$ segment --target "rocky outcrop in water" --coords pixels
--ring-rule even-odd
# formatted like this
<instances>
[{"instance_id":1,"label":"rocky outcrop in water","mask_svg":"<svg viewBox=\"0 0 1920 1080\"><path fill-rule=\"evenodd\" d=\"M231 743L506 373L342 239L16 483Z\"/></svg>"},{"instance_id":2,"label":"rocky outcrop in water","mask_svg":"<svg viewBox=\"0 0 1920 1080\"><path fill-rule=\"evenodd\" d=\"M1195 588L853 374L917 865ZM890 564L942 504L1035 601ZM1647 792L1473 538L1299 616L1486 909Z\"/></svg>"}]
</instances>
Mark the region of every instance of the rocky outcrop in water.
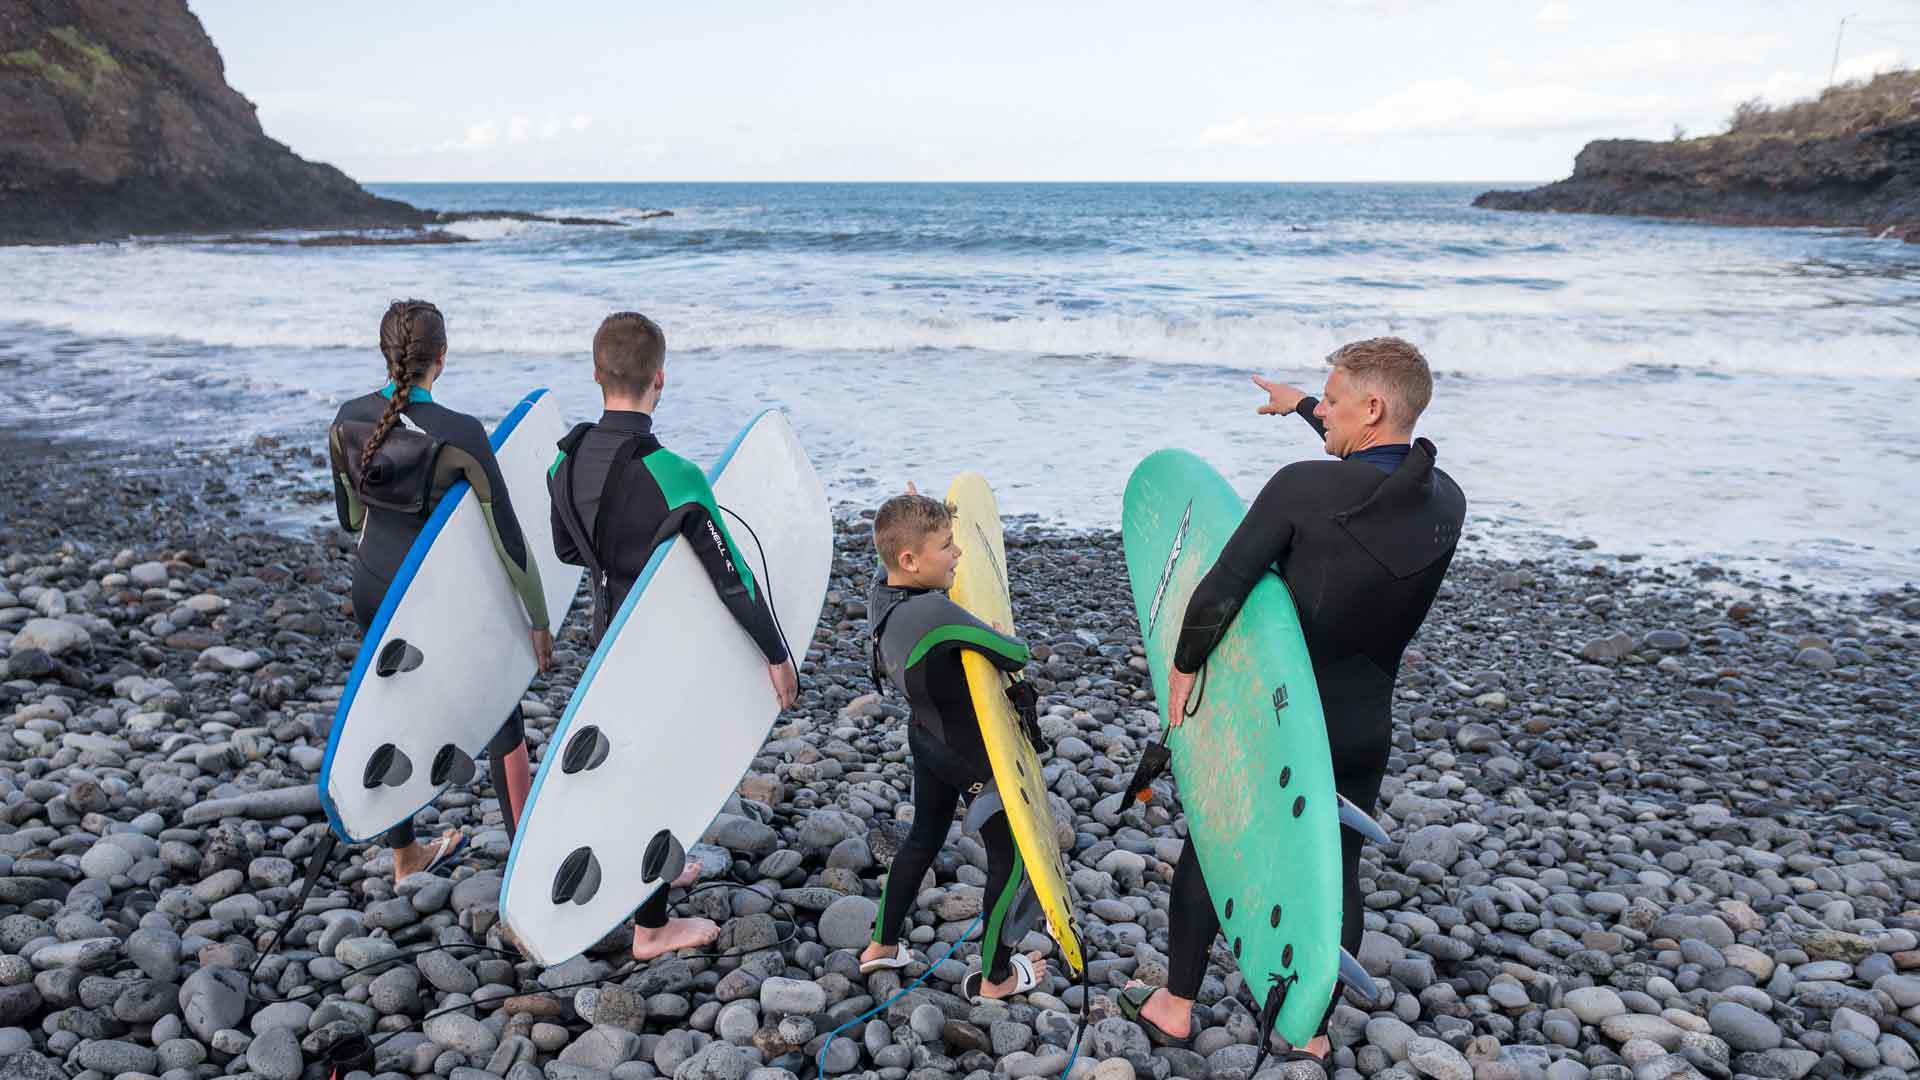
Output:
<instances>
[{"instance_id":1,"label":"rocky outcrop in water","mask_svg":"<svg viewBox=\"0 0 1920 1080\"><path fill-rule=\"evenodd\" d=\"M1920 236L1920 118L1856 133L1817 138L1727 135L1665 143L1631 140L1600 140L1588 144L1577 156L1571 178L1527 191L1490 191L1476 198L1474 206L1504 210L1553 211L1686 218L1729 224L1853 226L1902 229L1913 240Z\"/></svg>"},{"instance_id":2,"label":"rocky outcrop in water","mask_svg":"<svg viewBox=\"0 0 1920 1080\"><path fill-rule=\"evenodd\" d=\"M136 233L205 232L260 228L409 226L427 222L433 216L401 202L374 197L338 169L302 159L264 133L251 102L226 84L221 55L184 0L147 0L132 4L95 0L9 0L0 10L0 243L54 243L110 239Z\"/></svg>"}]
</instances>

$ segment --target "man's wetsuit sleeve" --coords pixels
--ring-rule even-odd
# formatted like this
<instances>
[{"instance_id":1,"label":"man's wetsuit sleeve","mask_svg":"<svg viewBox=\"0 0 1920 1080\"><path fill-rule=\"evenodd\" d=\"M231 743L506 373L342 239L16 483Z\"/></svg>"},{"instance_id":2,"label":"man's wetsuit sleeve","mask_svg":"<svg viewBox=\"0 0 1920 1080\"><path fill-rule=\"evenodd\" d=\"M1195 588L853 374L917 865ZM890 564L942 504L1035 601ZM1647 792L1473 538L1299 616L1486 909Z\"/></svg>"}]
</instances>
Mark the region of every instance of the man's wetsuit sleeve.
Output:
<instances>
[{"instance_id":1,"label":"man's wetsuit sleeve","mask_svg":"<svg viewBox=\"0 0 1920 1080\"><path fill-rule=\"evenodd\" d=\"M1317 435L1324 438L1326 433L1324 425L1315 414L1318 405L1320 400L1310 395L1302 398L1301 402L1296 406L1295 412L1310 425Z\"/></svg>"},{"instance_id":2,"label":"man's wetsuit sleeve","mask_svg":"<svg viewBox=\"0 0 1920 1080\"><path fill-rule=\"evenodd\" d=\"M764 588L758 587L732 539L709 507L712 496L709 490L705 499L686 508L680 531L698 555L719 597L739 624L752 638L770 665L789 659L788 650L768 607Z\"/></svg>"},{"instance_id":3,"label":"man's wetsuit sleeve","mask_svg":"<svg viewBox=\"0 0 1920 1080\"><path fill-rule=\"evenodd\" d=\"M349 481L348 468L342 448L339 442L339 430L336 426L329 433L329 454L337 519L341 527L350 532L359 532L365 524L365 507Z\"/></svg>"},{"instance_id":4,"label":"man's wetsuit sleeve","mask_svg":"<svg viewBox=\"0 0 1920 1080\"><path fill-rule=\"evenodd\" d=\"M1024 642L1000 633L950 600L944 600L945 609L938 624L922 635L909 651L904 667L910 671L937 653L952 648L971 648L983 655L998 668L1009 673L1017 673L1024 668L1031 658L1030 649Z\"/></svg>"},{"instance_id":5,"label":"man's wetsuit sleeve","mask_svg":"<svg viewBox=\"0 0 1920 1080\"><path fill-rule=\"evenodd\" d=\"M1198 671L1262 576L1284 556L1293 538L1292 511L1298 500L1297 466L1289 466L1270 479L1210 570L1191 594L1174 654L1174 667L1187 674Z\"/></svg>"},{"instance_id":6,"label":"man's wetsuit sleeve","mask_svg":"<svg viewBox=\"0 0 1920 1080\"><path fill-rule=\"evenodd\" d=\"M460 440L460 447L480 469L477 477L468 467L462 470L477 496L496 552L527 612L533 630L549 629L549 616L537 563L533 559L512 506L508 490L489 442L482 436L476 441L470 437ZM476 421L473 432L481 431Z\"/></svg>"},{"instance_id":7,"label":"man's wetsuit sleeve","mask_svg":"<svg viewBox=\"0 0 1920 1080\"><path fill-rule=\"evenodd\" d=\"M570 493L562 488L572 474L570 468L563 477L561 467L566 455L562 450L548 470L548 480L550 499L550 518L549 527L556 555L564 563L576 566L586 566L585 561L563 516L562 499L570 499Z\"/></svg>"}]
</instances>

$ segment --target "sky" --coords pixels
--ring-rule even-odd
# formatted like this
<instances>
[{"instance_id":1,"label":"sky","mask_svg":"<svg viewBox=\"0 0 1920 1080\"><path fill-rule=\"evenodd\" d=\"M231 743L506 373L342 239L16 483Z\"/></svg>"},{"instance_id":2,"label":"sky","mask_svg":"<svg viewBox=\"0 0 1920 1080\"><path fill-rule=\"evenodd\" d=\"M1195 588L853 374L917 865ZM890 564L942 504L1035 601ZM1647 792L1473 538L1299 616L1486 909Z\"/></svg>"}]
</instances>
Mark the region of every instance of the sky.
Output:
<instances>
[{"instance_id":1,"label":"sky","mask_svg":"<svg viewBox=\"0 0 1920 1080\"><path fill-rule=\"evenodd\" d=\"M1843 15L1837 74L1841 80L1920 60L1920 0L1263 0L1054 4L1045 0L736 2L689 4L564 0L545 9L490 0L337 0L324 4L188 0L224 56L229 82L256 104L267 134L362 181L1541 181L1563 177L1587 140L1720 132L1735 103L1757 96L1780 103L1816 92L1826 83Z\"/></svg>"}]
</instances>

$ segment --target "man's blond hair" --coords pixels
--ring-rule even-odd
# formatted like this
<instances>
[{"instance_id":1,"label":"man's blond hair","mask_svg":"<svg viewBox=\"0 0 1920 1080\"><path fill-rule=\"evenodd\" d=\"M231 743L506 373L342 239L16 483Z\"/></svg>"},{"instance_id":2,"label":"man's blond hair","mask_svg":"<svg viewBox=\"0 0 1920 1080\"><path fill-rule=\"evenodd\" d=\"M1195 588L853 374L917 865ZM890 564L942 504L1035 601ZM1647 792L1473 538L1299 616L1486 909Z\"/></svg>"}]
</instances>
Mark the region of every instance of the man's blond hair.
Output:
<instances>
[{"instance_id":1,"label":"man's blond hair","mask_svg":"<svg viewBox=\"0 0 1920 1080\"><path fill-rule=\"evenodd\" d=\"M1382 397L1387 404L1385 421L1393 426L1410 431L1432 398L1433 382L1429 365L1417 347L1399 337L1377 337L1345 344L1327 357L1328 364L1346 371L1348 375Z\"/></svg>"},{"instance_id":2,"label":"man's blond hair","mask_svg":"<svg viewBox=\"0 0 1920 1080\"><path fill-rule=\"evenodd\" d=\"M899 569L899 556L902 551L917 550L927 535L951 524L955 508L950 504L920 494L902 494L890 498L881 505L874 520L874 544L885 566L891 570Z\"/></svg>"}]
</instances>

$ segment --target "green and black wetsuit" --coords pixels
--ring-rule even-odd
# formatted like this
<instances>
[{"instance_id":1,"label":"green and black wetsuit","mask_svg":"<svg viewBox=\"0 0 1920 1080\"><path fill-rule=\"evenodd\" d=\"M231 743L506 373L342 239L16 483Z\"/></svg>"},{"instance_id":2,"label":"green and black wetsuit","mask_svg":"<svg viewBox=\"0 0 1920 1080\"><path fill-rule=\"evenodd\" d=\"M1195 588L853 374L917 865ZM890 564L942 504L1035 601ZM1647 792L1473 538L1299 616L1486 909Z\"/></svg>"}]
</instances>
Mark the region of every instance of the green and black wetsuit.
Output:
<instances>
[{"instance_id":1,"label":"green and black wetsuit","mask_svg":"<svg viewBox=\"0 0 1920 1080\"><path fill-rule=\"evenodd\" d=\"M328 436L337 518L342 528L360 533L353 562L352 607L363 634L369 628L397 571L446 491L458 480L466 479L478 497L500 562L525 606L533 629L547 629L549 616L536 562L532 559L484 427L476 419L436 403L427 389L413 388L396 429L422 434L441 445L431 458L409 455L392 433L364 472L372 486L365 492L378 503L385 492L414 485L427 493L416 510L402 511L369 504L361 496L359 458L367 436L385 413L395 388L390 382L383 390L352 399L340 407ZM524 747L523 718L516 705L488 747L489 766L510 835L517 826L517 808L506 806L505 758ZM401 849L416 841L411 818L388 831L388 846Z\"/></svg>"},{"instance_id":2,"label":"green and black wetsuit","mask_svg":"<svg viewBox=\"0 0 1920 1080\"><path fill-rule=\"evenodd\" d=\"M994 630L952 601L943 591L892 586L881 582L872 588L868 606L873 630L876 667L906 695L911 711L909 745L913 766L914 820L888 872L873 940L884 945L895 945L923 877L944 843L957 805L963 797L970 802L993 777L961 661L961 649L974 649L1003 671L1020 672L1031 658L1027 645ZM1010 975L1011 944L1002 941L1002 928L1016 897L1023 869L1005 814L994 814L979 830L989 858L985 894L988 907L983 968L989 981L1002 982Z\"/></svg>"},{"instance_id":3,"label":"green and black wetsuit","mask_svg":"<svg viewBox=\"0 0 1920 1080\"><path fill-rule=\"evenodd\" d=\"M1270 572L1282 577L1295 603L1321 695L1337 790L1364 811L1373 812L1391 748L1391 693L1404 650L1423 622L1450 565L1464 522L1465 498L1457 483L1435 465L1436 449L1430 441L1418 438L1410 446L1373 448L1337 461L1302 461L1285 466L1271 478L1190 598L1173 660L1178 671L1198 672L1256 584ZM1191 844L1177 863L1170 910L1184 914L1171 924L1169 990L1187 999L1197 995L1219 925ZM1344 897L1342 946L1357 957L1364 924L1358 873L1361 836L1343 828ZM1318 400L1308 396L1295 410L1322 436L1325 428L1312 414Z\"/></svg>"},{"instance_id":4,"label":"green and black wetsuit","mask_svg":"<svg viewBox=\"0 0 1920 1080\"><path fill-rule=\"evenodd\" d=\"M789 658L762 589L727 528L705 474L692 463L662 447L645 412L607 410L598 423L577 425L559 444L561 452L549 473L552 511L551 529L557 555L568 563L588 567L593 600L591 640L596 649L637 578L660 545L678 535L693 547L722 601L772 665ZM662 888L634 914L636 924L658 928L666 923L668 890Z\"/></svg>"}]
</instances>

